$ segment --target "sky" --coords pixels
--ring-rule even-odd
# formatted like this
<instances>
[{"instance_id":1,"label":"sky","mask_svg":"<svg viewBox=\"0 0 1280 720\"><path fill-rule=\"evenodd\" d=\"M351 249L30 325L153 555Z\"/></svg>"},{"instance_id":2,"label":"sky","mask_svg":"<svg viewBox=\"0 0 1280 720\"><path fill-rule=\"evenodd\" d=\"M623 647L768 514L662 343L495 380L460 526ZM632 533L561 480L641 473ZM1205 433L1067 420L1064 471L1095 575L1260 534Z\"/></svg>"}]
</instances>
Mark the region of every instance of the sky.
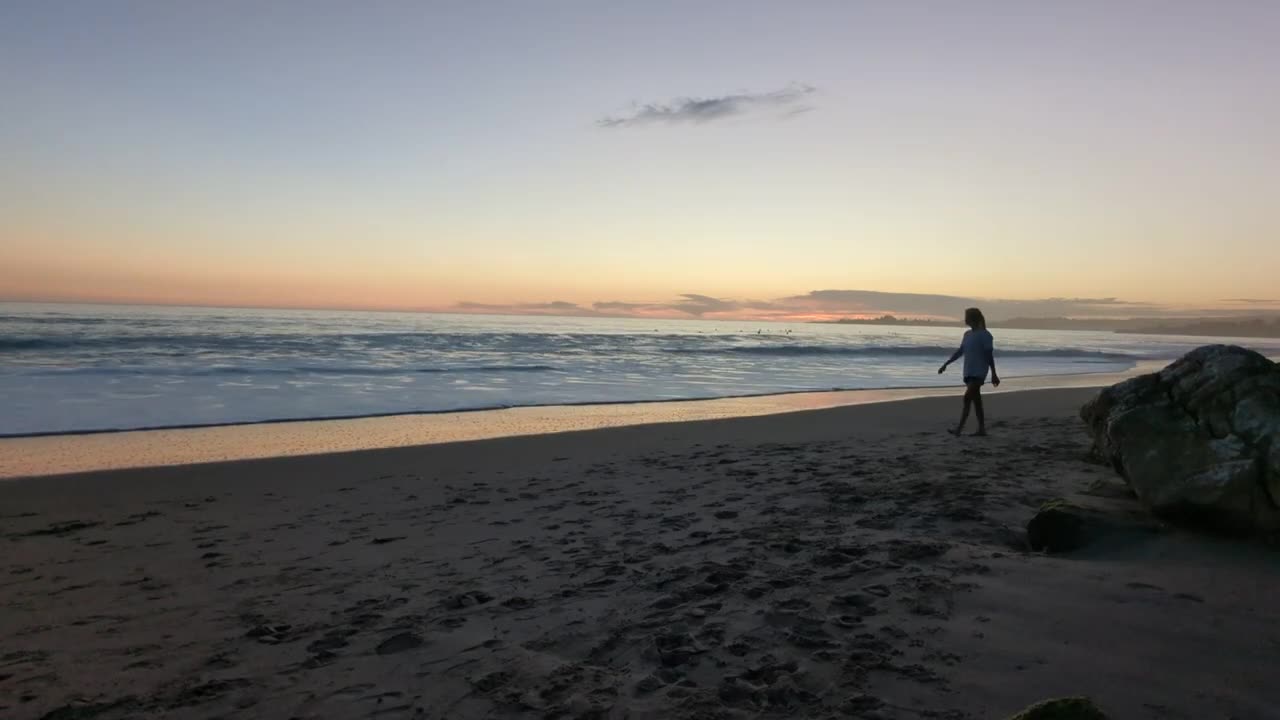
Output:
<instances>
[{"instance_id":1,"label":"sky","mask_svg":"<svg viewBox=\"0 0 1280 720\"><path fill-rule=\"evenodd\" d=\"M674 316L820 317L867 314L950 314L950 299L1085 316L1280 309L1280 2L679 2L517 1L405 2L52 2L11 0L0 12L0 299Z\"/></svg>"}]
</instances>

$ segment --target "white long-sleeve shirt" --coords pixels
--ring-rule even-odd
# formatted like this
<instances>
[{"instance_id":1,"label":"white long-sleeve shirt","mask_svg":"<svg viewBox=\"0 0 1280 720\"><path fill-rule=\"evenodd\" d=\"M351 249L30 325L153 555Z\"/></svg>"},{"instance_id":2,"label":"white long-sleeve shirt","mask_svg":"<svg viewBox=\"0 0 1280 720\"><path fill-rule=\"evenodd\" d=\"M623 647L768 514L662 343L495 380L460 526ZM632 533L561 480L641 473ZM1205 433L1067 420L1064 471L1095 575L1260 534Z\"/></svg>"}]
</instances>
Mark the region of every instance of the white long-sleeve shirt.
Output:
<instances>
[{"instance_id":1,"label":"white long-sleeve shirt","mask_svg":"<svg viewBox=\"0 0 1280 720\"><path fill-rule=\"evenodd\" d=\"M963 376L965 380L973 379L985 381L990 366L988 359L993 352L993 336L985 328L980 330L968 330L963 337L961 347L963 354Z\"/></svg>"}]
</instances>

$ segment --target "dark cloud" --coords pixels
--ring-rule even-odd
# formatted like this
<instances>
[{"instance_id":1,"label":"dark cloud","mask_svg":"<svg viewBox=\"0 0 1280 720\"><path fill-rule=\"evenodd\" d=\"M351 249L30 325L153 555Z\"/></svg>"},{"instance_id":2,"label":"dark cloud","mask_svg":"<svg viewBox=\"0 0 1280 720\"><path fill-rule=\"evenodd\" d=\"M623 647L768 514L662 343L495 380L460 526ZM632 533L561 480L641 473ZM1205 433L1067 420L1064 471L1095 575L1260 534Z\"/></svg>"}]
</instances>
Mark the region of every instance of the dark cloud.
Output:
<instances>
[{"instance_id":1,"label":"dark cloud","mask_svg":"<svg viewBox=\"0 0 1280 720\"><path fill-rule=\"evenodd\" d=\"M842 312L854 314L869 313L885 313L931 315L951 315L976 301L971 298L931 294L897 293L861 290L819 290L803 295L784 298L780 301L793 308L827 312Z\"/></svg>"},{"instance_id":2,"label":"dark cloud","mask_svg":"<svg viewBox=\"0 0 1280 720\"><path fill-rule=\"evenodd\" d=\"M1225 299L1221 302L1244 304L1263 304L1265 305L1280 304L1280 300L1272 299L1240 298L1235 298L1231 299Z\"/></svg>"},{"instance_id":3,"label":"dark cloud","mask_svg":"<svg viewBox=\"0 0 1280 720\"><path fill-rule=\"evenodd\" d=\"M1059 297L1025 300L915 293L828 289L769 300L725 298L696 293L684 293L668 302L633 302L618 300L604 300L585 305L564 301L512 304L494 304L463 302L455 306L459 311L489 313L640 317L709 317L735 314L762 319L793 319L890 314L905 317L959 320L967 307L978 306L994 322L1020 318L1124 318L1137 317L1158 318L1259 315L1268 301L1243 299L1221 301L1247 303L1247 307L1212 310L1169 307L1111 297L1093 298L1067 298Z\"/></svg>"},{"instance_id":4,"label":"dark cloud","mask_svg":"<svg viewBox=\"0 0 1280 720\"><path fill-rule=\"evenodd\" d=\"M545 309L556 310L578 310L582 309L578 304L562 301L555 301L545 304Z\"/></svg>"},{"instance_id":5,"label":"dark cloud","mask_svg":"<svg viewBox=\"0 0 1280 720\"><path fill-rule=\"evenodd\" d=\"M736 301L726 300L698 294L682 294L683 300L670 306L673 309L695 316L701 316L708 313L729 312L741 309L742 305Z\"/></svg>"},{"instance_id":6,"label":"dark cloud","mask_svg":"<svg viewBox=\"0 0 1280 720\"><path fill-rule=\"evenodd\" d=\"M815 91L814 87L802 84L794 84L780 90L766 93L738 93L709 98L682 98L667 104L651 103L634 106L629 113L619 116L607 116L596 121L599 126L607 128L617 128L651 124L703 123L771 107L790 106L788 116L813 109L803 105L795 106L801 99Z\"/></svg>"},{"instance_id":7,"label":"dark cloud","mask_svg":"<svg viewBox=\"0 0 1280 720\"><path fill-rule=\"evenodd\" d=\"M1150 303L1120 300L1116 298L1049 298L1038 300L992 300L980 299L978 303L985 303L996 311L996 316L1001 318L1016 317L1102 316L1121 317L1161 311L1160 307Z\"/></svg>"},{"instance_id":8,"label":"dark cloud","mask_svg":"<svg viewBox=\"0 0 1280 720\"><path fill-rule=\"evenodd\" d=\"M597 311L602 312L631 312L647 310L661 309L665 306L646 303L636 303L617 301L603 301L593 303L592 308Z\"/></svg>"},{"instance_id":9,"label":"dark cloud","mask_svg":"<svg viewBox=\"0 0 1280 720\"><path fill-rule=\"evenodd\" d=\"M457 309L472 312L488 312L501 313L520 312L535 313L539 312L552 313L575 314L589 313L592 311L575 303L560 301L539 303L501 304L493 304L470 302L460 302L456 305Z\"/></svg>"}]
</instances>

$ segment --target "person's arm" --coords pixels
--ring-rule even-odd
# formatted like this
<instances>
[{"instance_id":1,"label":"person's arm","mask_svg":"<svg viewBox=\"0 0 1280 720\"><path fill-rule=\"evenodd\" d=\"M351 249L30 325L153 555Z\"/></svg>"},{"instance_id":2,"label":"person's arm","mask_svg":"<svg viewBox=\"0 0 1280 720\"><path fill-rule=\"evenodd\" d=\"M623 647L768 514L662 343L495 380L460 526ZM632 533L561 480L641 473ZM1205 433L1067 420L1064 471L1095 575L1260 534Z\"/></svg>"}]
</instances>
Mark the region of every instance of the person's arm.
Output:
<instances>
[{"instance_id":1,"label":"person's arm","mask_svg":"<svg viewBox=\"0 0 1280 720\"><path fill-rule=\"evenodd\" d=\"M953 363L961 357L963 353L963 343L944 364L938 369L938 374L943 374L949 365Z\"/></svg>"},{"instance_id":2,"label":"person's arm","mask_svg":"<svg viewBox=\"0 0 1280 720\"><path fill-rule=\"evenodd\" d=\"M987 361L990 368L992 381L992 386L999 386L1001 381L998 376L994 359L994 355L993 346L986 347Z\"/></svg>"}]
</instances>

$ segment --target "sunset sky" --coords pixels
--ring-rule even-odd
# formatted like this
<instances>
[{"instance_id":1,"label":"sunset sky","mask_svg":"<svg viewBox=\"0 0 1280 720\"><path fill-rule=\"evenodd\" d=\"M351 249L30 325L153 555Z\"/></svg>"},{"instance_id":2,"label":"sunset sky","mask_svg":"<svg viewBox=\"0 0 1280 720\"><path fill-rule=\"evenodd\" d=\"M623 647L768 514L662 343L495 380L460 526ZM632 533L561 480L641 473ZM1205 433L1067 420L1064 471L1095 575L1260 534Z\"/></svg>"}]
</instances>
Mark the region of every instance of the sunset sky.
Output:
<instances>
[{"instance_id":1,"label":"sunset sky","mask_svg":"<svg viewBox=\"0 0 1280 720\"><path fill-rule=\"evenodd\" d=\"M1101 315L1280 308L1280 2L574 2L17 2L0 6L0 299L527 312L801 317L884 312L931 314L944 305L927 294L1000 301L1017 311Z\"/></svg>"}]
</instances>

